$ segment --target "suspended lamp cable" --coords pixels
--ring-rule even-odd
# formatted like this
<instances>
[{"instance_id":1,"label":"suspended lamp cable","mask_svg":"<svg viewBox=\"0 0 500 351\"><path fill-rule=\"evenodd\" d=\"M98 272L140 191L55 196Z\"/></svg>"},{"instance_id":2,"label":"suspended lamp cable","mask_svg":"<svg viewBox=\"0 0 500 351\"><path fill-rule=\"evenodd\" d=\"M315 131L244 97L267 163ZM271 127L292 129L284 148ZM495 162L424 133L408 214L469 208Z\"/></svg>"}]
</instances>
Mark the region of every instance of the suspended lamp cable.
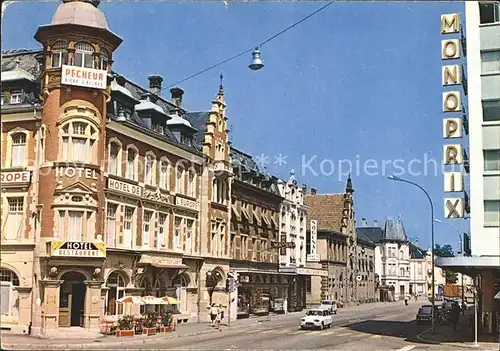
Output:
<instances>
[{"instance_id":1,"label":"suspended lamp cable","mask_svg":"<svg viewBox=\"0 0 500 351\"><path fill-rule=\"evenodd\" d=\"M175 86L186 81L202 74L213 69L233 60L253 51L254 47L241 52L218 63L204 69L198 72L161 89L161 91ZM257 45L257 47L261 47L271 41L293 28L303 22L315 15L334 3L336 0L330 0L328 3L296 22L289 26L272 36Z\"/></svg>"}]
</instances>

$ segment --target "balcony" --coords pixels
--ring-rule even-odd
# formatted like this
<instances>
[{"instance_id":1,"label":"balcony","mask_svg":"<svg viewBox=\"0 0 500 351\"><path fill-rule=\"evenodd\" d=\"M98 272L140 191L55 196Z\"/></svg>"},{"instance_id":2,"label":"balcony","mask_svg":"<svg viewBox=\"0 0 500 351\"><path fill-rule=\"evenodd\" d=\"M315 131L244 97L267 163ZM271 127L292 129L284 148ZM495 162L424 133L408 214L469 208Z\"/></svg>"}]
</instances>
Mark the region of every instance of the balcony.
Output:
<instances>
[{"instance_id":1,"label":"balcony","mask_svg":"<svg viewBox=\"0 0 500 351\"><path fill-rule=\"evenodd\" d=\"M229 162L222 160L216 160L218 161L214 161L214 167L213 167L215 175L222 177L222 178L231 176L232 174L231 166L230 166Z\"/></svg>"}]
</instances>

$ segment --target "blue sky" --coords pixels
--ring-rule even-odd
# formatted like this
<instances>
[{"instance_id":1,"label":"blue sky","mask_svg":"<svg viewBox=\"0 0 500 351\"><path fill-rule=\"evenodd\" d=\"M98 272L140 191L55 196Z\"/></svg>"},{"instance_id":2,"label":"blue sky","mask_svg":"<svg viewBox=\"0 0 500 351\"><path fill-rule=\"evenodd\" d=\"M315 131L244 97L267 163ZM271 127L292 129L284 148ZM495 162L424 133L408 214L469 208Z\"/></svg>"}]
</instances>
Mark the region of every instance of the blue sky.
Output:
<instances>
[{"instance_id":1,"label":"blue sky","mask_svg":"<svg viewBox=\"0 0 500 351\"><path fill-rule=\"evenodd\" d=\"M463 12L464 2L344 2L334 4L261 48L265 68L255 73L247 68L252 55L246 55L179 85L185 90L184 106L190 110L207 110L218 89L220 72L224 73L224 85L233 146L252 154L269 156L268 172L287 178L291 169L295 169L298 182L317 188L319 193L339 193L345 188L345 178L335 169L332 175L331 163L337 168L339 160L359 161L361 168L352 170L357 222L363 217L382 223L387 216L402 216L410 238L418 237L422 247L430 246L430 214L427 199L419 190L408 185L387 180L387 176L395 170L389 162L399 159L406 164L413 159L424 160L424 155L441 165L443 140L441 103L440 14ZM114 69L137 83L147 85L147 75L160 73L169 85L255 45L322 6L323 2L259 3L185 2L103 3L98 6L105 12L110 28L125 40L114 55ZM59 4L55 3L17 3L10 5L4 15L2 49L39 47L33 36L38 25L48 24ZM443 219L443 177L439 169L437 174L401 175L426 187L433 199L436 217ZM436 223L436 243L457 245L457 233L448 225ZM450 222L461 230L468 231L469 220L455 220ZM370 159L379 166L364 172L362 164ZM287 156L286 164L277 165L273 157L281 154ZM423 172L423 166L414 165L414 172ZM316 159L305 167L315 154ZM386 161L385 174L381 164Z\"/></svg>"}]
</instances>

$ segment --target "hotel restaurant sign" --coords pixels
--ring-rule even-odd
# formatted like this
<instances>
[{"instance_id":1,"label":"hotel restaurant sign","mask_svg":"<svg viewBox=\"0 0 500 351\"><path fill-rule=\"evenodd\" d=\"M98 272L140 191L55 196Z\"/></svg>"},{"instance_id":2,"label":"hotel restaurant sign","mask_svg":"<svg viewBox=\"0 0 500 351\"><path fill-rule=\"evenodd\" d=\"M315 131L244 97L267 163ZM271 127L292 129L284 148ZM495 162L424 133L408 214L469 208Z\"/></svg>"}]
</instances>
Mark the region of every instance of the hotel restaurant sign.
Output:
<instances>
[{"instance_id":1,"label":"hotel restaurant sign","mask_svg":"<svg viewBox=\"0 0 500 351\"><path fill-rule=\"evenodd\" d=\"M106 258L106 245L102 242L88 242L66 241L51 241L50 255L54 257L72 257L95 258Z\"/></svg>"},{"instance_id":2,"label":"hotel restaurant sign","mask_svg":"<svg viewBox=\"0 0 500 351\"><path fill-rule=\"evenodd\" d=\"M107 85L107 70L102 70L73 66L63 65L62 70L61 83L67 85L77 86L90 88L101 89L106 89Z\"/></svg>"},{"instance_id":3,"label":"hotel restaurant sign","mask_svg":"<svg viewBox=\"0 0 500 351\"><path fill-rule=\"evenodd\" d=\"M456 169L467 162L465 149L459 141L463 138L463 132L467 133L466 122L466 113L462 101L462 91L456 87L462 86L466 96L467 92L463 67L460 61L461 55L461 45L462 41L455 36L461 35L461 28L460 17L458 13L441 15L441 35L448 37L441 41L441 59L448 64L442 66L442 86L446 89L442 94L442 107L445 117L442 122L444 140L457 140L452 143L443 146L443 163L449 169L444 171L444 193L453 193L444 198L444 215L446 219L464 218L464 214L466 206L464 192L464 177L462 168ZM448 39L450 35L455 37Z\"/></svg>"}]
</instances>

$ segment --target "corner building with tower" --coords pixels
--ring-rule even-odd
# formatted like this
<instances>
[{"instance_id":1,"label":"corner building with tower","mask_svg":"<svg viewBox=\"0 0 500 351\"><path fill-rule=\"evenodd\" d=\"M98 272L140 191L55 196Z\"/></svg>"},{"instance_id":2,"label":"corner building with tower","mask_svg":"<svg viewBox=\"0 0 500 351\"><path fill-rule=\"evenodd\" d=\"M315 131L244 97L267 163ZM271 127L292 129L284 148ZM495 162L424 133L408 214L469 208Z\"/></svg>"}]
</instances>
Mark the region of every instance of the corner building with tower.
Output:
<instances>
[{"instance_id":1,"label":"corner building with tower","mask_svg":"<svg viewBox=\"0 0 500 351\"><path fill-rule=\"evenodd\" d=\"M169 99L162 97L162 76L149 76L149 88L144 88L112 70L114 53L123 40L108 28L104 13L98 7L98 1L66 0L58 8L50 24L38 28L35 37L42 45L41 50L13 50L2 53L2 169L1 304L2 324L29 326L32 334L51 334L71 326L82 327L89 332L99 332L103 319L139 313L140 306L120 305L116 300L125 296L172 296L181 301L177 313L179 322L205 321L208 317L208 307L211 302L227 305L226 278L235 272L244 278L231 294L239 303L245 291L271 284L279 302L290 298L290 308L303 309L306 274L293 270L280 275L279 263L287 257L287 248L281 248L278 255L281 196L277 178L251 168L252 157L231 146L228 135L226 107L222 82L208 111L190 112L182 104L184 90L172 88ZM258 301L232 304L231 318L235 319L241 312L262 310L269 314L268 291L263 291ZM305 255L303 242L296 250ZM233 183L241 189L233 193ZM303 257L297 267L305 265ZM305 222L305 209L300 217Z\"/></svg>"}]
</instances>

